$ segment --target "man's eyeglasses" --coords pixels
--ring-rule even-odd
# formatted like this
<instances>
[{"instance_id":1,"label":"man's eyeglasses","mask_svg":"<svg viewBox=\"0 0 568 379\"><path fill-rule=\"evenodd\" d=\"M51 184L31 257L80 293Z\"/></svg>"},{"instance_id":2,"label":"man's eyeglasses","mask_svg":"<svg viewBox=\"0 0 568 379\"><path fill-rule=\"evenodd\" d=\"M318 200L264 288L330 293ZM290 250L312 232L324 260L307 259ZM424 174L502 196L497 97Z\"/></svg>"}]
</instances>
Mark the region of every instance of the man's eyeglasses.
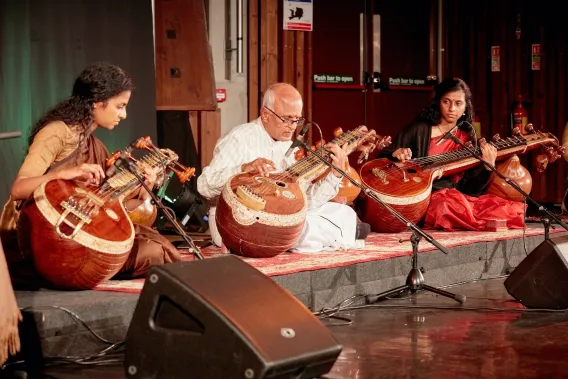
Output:
<instances>
[{"instance_id":1,"label":"man's eyeglasses","mask_svg":"<svg viewBox=\"0 0 568 379\"><path fill-rule=\"evenodd\" d=\"M289 125L296 124L297 128L303 126L305 122L305 118L301 117L297 118L289 117L282 117L269 108L268 107L264 107L277 117L284 123Z\"/></svg>"}]
</instances>

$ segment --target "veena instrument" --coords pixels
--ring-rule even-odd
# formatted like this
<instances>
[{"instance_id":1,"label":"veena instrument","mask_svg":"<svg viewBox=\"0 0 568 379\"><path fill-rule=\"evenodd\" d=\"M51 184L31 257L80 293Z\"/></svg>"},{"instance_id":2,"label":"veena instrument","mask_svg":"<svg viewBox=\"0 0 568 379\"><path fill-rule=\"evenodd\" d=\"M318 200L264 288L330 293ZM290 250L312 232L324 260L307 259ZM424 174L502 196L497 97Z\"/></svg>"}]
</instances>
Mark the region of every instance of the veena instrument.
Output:
<instances>
[{"instance_id":1,"label":"veena instrument","mask_svg":"<svg viewBox=\"0 0 568 379\"><path fill-rule=\"evenodd\" d=\"M515 154L496 165L497 171L507 178L517 183L519 186L525 193L530 194L533 182L529 170L522 165L519 157ZM494 195L510 201L524 201L523 195L516 190L503 179L493 173L490 179L485 193Z\"/></svg>"},{"instance_id":2,"label":"veena instrument","mask_svg":"<svg viewBox=\"0 0 568 379\"><path fill-rule=\"evenodd\" d=\"M317 177L329 167L312 154L308 154L305 158L301 159L284 171L267 177L249 173L242 173L231 177L223 188L216 210L216 224L224 244L232 253L248 257L262 258L275 256L290 249L299 237L305 221L307 208L305 192L312 179ZM330 142L341 146L348 144L347 153L351 153L359 146L373 139L377 149L383 149L390 141L390 137L381 137L376 135L375 131L362 127L342 134ZM329 160L329 152L322 147L316 150L322 156Z\"/></svg>"},{"instance_id":3,"label":"veena instrument","mask_svg":"<svg viewBox=\"0 0 568 379\"><path fill-rule=\"evenodd\" d=\"M390 159L384 158L368 161L362 165L359 172L364 185L368 187L386 203L397 211L408 220L417 224L424 216L429 205L433 181L442 177L461 172L481 164L476 158L472 157L466 149L461 149L438 155L413 159L403 162L394 162ZM516 154L521 154L545 145L544 154L538 156L539 165L537 169L542 172L547 164L558 159L563 149L559 144L557 138L550 133L536 132L530 123L527 127L530 134L522 136L518 128L513 130L513 136L508 138L500 138L497 134L490 143L497 148L497 160L501 160ZM399 220L380 204L367 198L364 203L362 219L370 225L373 232L394 233L406 230L407 226ZM480 150L476 148L479 155Z\"/></svg>"},{"instance_id":4,"label":"veena instrument","mask_svg":"<svg viewBox=\"0 0 568 379\"><path fill-rule=\"evenodd\" d=\"M114 276L124 265L133 246L135 234L133 224L126 211L123 202L133 192L140 188L141 184L133 173L125 169L119 169L113 176L109 177L99 186L87 186L75 181L56 179L47 182L38 187L23 205L18 222L18 240L22 254L32 258L36 270L50 288L69 290L81 290L90 289ZM150 152L138 159L133 157L128 149L119 153L120 158L127 161L136 174L144 178L144 172L139 166L141 162L151 167L161 167L172 170L183 180L194 175L195 169L185 167L177 162L178 156L170 149L160 149L153 145L149 137L137 139L133 146Z\"/></svg>"}]
</instances>

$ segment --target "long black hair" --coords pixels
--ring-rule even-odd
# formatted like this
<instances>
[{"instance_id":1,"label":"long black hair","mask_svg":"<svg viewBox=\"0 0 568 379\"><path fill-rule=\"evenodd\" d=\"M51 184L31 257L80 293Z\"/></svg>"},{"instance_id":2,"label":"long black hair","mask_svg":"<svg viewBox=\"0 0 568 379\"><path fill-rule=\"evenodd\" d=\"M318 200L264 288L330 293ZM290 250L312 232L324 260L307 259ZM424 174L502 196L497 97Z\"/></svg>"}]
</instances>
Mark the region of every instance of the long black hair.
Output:
<instances>
[{"instance_id":1,"label":"long black hair","mask_svg":"<svg viewBox=\"0 0 568 379\"><path fill-rule=\"evenodd\" d=\"M64 100L48 111L32 128L28 141L28 146L31 145L37 133L45 126L51 122L56 121L62 121L70 127L76 128L79 132L81 141L93 123L93 105L97 102L102 102L107 103L110 98L117 96L124 91L132 91L134 87L132 80L128 74L121 68L115 65L108 63L102 62L91 65L84 70L75 81L73 88L71 97Z\"/></svg>"},{"instance_id":2,"label":"long black hair","mask_svg":"<svg viewBox=\"0 0 568 379\"><path fill-rule=\"evenodd\" d=\"M465 124L469 123L472 126L474 111L472 101L472 95L469 87L461 78L447 78L435 86L434 90L435 94L429 105L422 110L418 118L419 120L424 121L431 126L438 125L441 121L440 103L443 96L451 92L462 90L465 95L466 108L463 116L460 117L457 122L458 126L463 121L462 129L467 130L471 127Z\"/></svg>"}]
</instances>

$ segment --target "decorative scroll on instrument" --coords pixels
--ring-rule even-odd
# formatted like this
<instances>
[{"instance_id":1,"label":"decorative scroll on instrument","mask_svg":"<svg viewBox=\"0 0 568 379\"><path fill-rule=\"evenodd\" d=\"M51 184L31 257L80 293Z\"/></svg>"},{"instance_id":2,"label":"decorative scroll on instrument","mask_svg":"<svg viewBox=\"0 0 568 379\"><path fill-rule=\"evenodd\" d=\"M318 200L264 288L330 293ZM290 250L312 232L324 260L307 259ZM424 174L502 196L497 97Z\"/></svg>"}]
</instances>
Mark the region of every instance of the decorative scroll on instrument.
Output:
<instances>
[{"instance_id":1,"label":"decorative scroll on instrument","mask_svg":"<svg viewBox=\"0 0 568 379\"><path fill-rule=\"evenodd\" d=\"M281 173L271 174L267 177L249 173L243 173L233 176L226 184L219 199L216 212L216 223L224 243L233 253L248 257L271 257L287 251L299 237L305 221L306 207L305 190L312 180L322 174L328 167L315 156L310 154ZM350 153L366 142L374 141L375 145L384 143L385 137L377 137L374 130L368 131L364 126L355 130L347 132L336 138L331 142L341 146L348 143L347 153ZM330 153L320 146L318 153L328 159Z\"/></svg>"},{"instance_id":2,"label":"decorative scroll on instrument","mask_svg":"<svg viewBox=\"0 0 568 379\"><path fill-rule=\"evenodd\" d=\"M125 205L129 216L133 223L151 227L154 223L157 217L157 207L152 203L152 199L148 198L144 200L135 198L125 200ZM118 151L109 157L106 163L107 167L113 166L117 160L123 158L121 155L126 155L127 158L138 163L144 163L150 167L154 163L149 160L153 159L151 155L144 156L138 160L129 153L122 151ZM178 163L177 160L172 162L172 165L177 165L170 168L176 175L179 179L181 185L194 176L195 168L187 168ZM149 136L138 139L135 148L153 151L157 148L152 144L152 142ZM165 173L162 173L157 182L156 187L161 187Z\"/></svg>"},{"instance_id":3,"label":"decorative scroll on instrument","mask_svg":"<svg viewBox=\"0 0 568 379\"><path fill-rule=\"evenodd\" d=\"M429 204L433 181L442 177L467 170L480 164L478 160L470 155L467 150L461 149L438 155L413 159L405 162L394 162L386 158L369 161L362 165L359 172L363 183L375 192L381 199L400 213L411 222L418 223L424 216ZM497 148L497 160L502 160L515 154L521 154L545 145L544 154L538 156L539 164L537 168L540 171L545 169L547 164L558 159L563 150L556 137L548 133L538 132L529 127L527 131L532 134L522 136L517 128L513 132L514 136L507 138L496 138L490 143ZM372 231L392 233L404 231L406 226L380 205L367 199L364 206L363 220L371 225Z\"/></svg>"},{"instance_id":4,"label":"decorative scroll on instrument","mask_svg":"<svg viewBox=\"0 0 568 379\"><path fill-rule=\"evenodd\" d=\"M134 241L134 230L133 225L124 208L124 199L141 186L136 177L127 170L118 170L114 175L108 178L100 186L85 186L78 182L58 179L47 182L38 187L23 206L18 223L18 240L23 254L32 258L36 270L52 288L74 290L90 289L115 275L123 266L132 248ZM138 140L134 147L149 150L148 154L137 160L126 150L119 153L115 158L126 159L130 166L141 176L145 175L139 165L142 161L152 167L160 167L171 170L186 179L194 174L194 169L181 166L177 161L178 156L169 149L157 149L147 137Z\"/></svg>"}]
</instances>

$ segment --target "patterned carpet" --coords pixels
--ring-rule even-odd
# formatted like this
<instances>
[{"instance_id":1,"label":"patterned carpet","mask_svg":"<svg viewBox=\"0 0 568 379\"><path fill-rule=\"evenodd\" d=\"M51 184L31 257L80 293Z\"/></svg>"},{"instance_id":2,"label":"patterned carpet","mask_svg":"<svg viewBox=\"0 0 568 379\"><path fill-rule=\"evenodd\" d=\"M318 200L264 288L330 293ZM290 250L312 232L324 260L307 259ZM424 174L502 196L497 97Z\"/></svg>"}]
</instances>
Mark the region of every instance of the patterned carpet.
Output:
<instances>
[{"instance_id":1,"label":"patterned carpet","mask_svg":"<svg viewBox=\"0 0 568 379\"><path fill-rule=\"evenodd\" d=\"M243 258L249 264L268 276L285 275L305 271L310 271L327 268L346 266L358 263L411 255L412 251L410 240L411 232L392 234L384 234L372 233L365 241L364 247L344 251L328 252L312 254L285 253L275 257L259 259ZM447 248L483 242L521 238L524 231L519 229L502 232L442 232L428 231L429 235ZM135 279L122 281L112 280L97 286L94 290L139 293L143 287L144 279ZM207 247L202 250L204 257L208 258L224 254L221 248L213 247ZM437 249L422 238L419 245L419 253ZM544 228L527 228L524 236L531 236L544 234ZM183 259L188 261L193 260L193 255L187 254ZM557 228L550 233L565 231L561 228Z\"/></svg>"}]
</instances>

